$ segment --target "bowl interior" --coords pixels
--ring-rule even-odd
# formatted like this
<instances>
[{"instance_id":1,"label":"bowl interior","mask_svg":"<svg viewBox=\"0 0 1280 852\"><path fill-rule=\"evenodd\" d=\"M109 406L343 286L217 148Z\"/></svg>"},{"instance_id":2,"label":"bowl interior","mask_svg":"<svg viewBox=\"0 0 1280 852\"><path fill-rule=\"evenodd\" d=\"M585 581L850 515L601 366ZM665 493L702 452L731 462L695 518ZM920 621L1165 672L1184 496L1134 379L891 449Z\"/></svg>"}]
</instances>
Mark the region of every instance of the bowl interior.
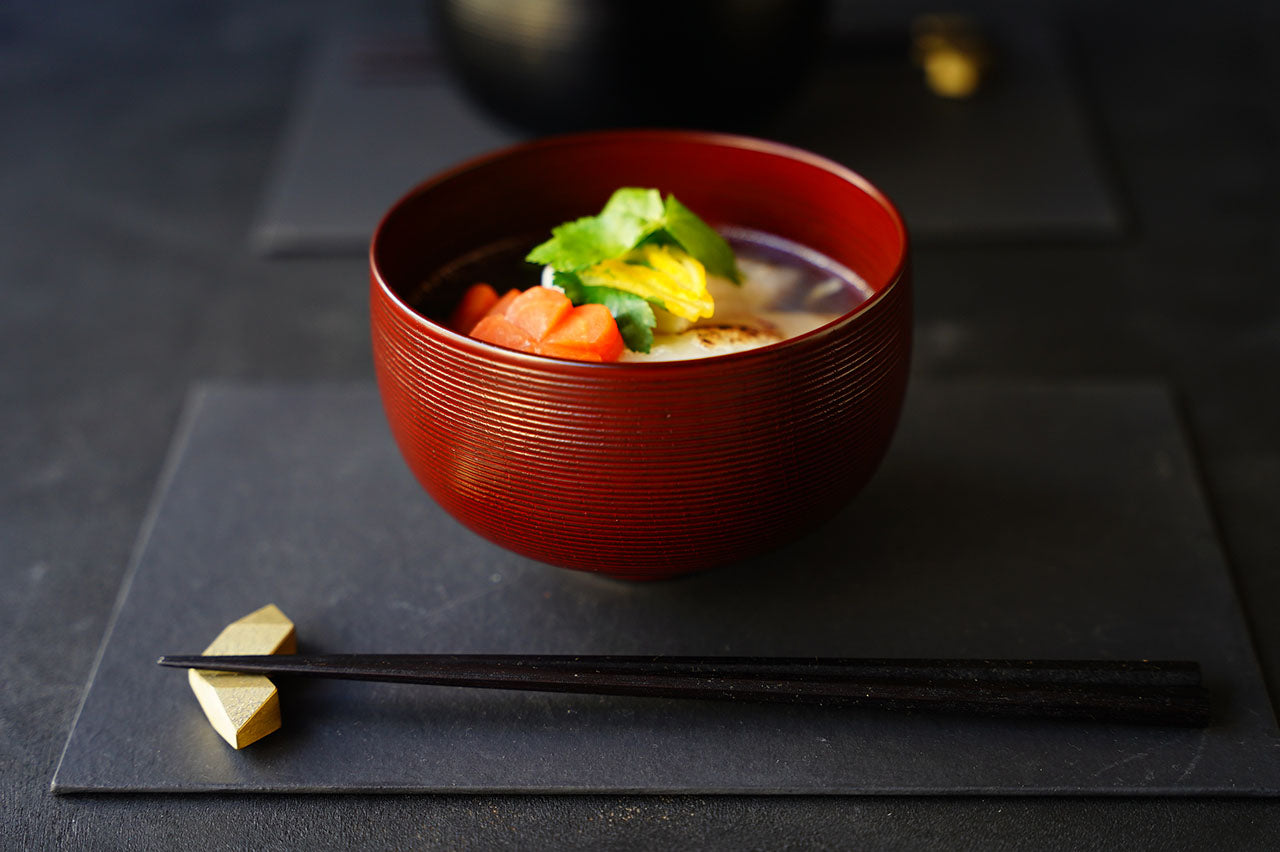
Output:
<instances>
[{"instance_id":1,"label":"bowl interior","mask_svg":"<svg viewBox=\"0 0 1280 852\"><path fill-rule=\"evenodd\" d=\"M806 152L759 140L705 133L633 131L550 138L483 157L430 180L402 199L379 225L371 252L375 271L399 302L434 320L447 315L467 281L451 279L446 270L491 255L517 256L543 240L561 222L598 212L613 191L622 186L654 187L672 194L714 226L729 225L765 232L807 246L857 273L876 295L900 276L907 252L907 236L899 215L881 193L853 172ZM538 270L530 264L526 286L536 283Z\"/></svg>"}]
</instances>

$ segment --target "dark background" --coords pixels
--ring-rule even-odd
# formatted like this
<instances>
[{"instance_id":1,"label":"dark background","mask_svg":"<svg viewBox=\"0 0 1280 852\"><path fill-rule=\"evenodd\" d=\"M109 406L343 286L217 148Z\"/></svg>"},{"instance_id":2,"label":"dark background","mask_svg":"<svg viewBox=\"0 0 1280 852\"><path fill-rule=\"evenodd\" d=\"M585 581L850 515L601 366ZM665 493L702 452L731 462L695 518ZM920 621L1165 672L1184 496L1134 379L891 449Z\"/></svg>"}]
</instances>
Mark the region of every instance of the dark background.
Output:
<instances>
[{"instance_id":1,"label":"dark background","mask_svg":"<svg viewBox=\"0 0 1280 852\"><path fill-rule=\"evenodd\" d=\"M247 243L316 30L316 5L308 2L139 2L19 3L0 6L0 684L0 846L7 848L486 847L490 846L1000 848L1268 848L1280 834L1280 810L1269 800L635 797L52 797L48 789L189 385L207 379L254 382L371 379L363 256L263 259ZM974 377L1073 382L1119 378L1166 379L1177 395L1272 693L1280 683L1280 535L1280 181L1279 12L1265 2L1121 3L1100 1L1041 5L1060 22L1130 227L1115 240L927 243L917 247L917 375L936 380Z\"/></svg>"}]
</instances>

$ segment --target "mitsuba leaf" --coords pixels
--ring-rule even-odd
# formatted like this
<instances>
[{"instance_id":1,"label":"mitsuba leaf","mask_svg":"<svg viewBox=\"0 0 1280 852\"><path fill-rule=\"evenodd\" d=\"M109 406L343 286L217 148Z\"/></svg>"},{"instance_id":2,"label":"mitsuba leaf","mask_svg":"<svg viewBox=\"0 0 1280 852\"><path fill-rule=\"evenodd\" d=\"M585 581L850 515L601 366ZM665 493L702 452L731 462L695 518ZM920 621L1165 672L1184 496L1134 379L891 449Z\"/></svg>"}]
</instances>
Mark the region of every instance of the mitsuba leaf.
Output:
<instances>
[{"instance_id":1,"label":"mitsuba leaf","mask_svg":"<svg viewBox=\"0 0 1280 852\"><path fill-rule=\"evenodd\" d=\"M626 346L630 350L645 353L650 351L653 341L653 329L657 322L650 303L638 296L611 288L584 286L584 297L585 301L604 305L613 316Z\"/></svg>"},{"instance_id":2,"label":"mitsuba leaf","mask_svg":"<svg viewBox=\"0 0 1280 852\"><path fill-rule=\"evenodd\" d=\"M575 306L584 304L583 291L584 286L579 276L571 272L564 272L556 271L552 278L552 283L564 292Z\"/></svg>"},{"instance_id":3,"label":"mitsuba leaf","mask_svg":"<svg viewBox=\"0 0 1280 852\"><path fill-rule=\"evenodd\" d=\"M656 189L622 188L613 193L599 217L606 221L608 228L620 236L634 234L634 239L630 247L634 247L646 234L659 227L666 212L660 193Z\"/></svg>"},{"instance_id":4,"label":"mitsuba leaf","mask_svg":"<svg viewBox=\"0 0 1280 852\"><path fill-rule=\"evenodd\" d=\"M547 265L560 272L576 272L606 260L616 258L643 244L676 245L703 264L707 271L736 282L741 280L732 249L719 234L670 194L664 202L658 190L627 187L615 191L599 215L581 218L555 227L551 239L534 248L526 258L530 262Z\"/></svg>"},{"instance_id":5,"label":"mitsuba leaf","mask_svg":"<svg viewBox=\"0 0 1280 852\"><path fill-rule=\"evenodd\" d=\"M572 272L624 253L630 250L661 225L665 210L660 194L654 189L623 188L615 191L600 214L566 223L553 229L551 239L534 248L527 257L527 261L551 266L558 271Z\"/></svg>"},{"instance_id":6,"label":"mitsuba leaf","mask_svg":"<svg viewBox=\"0 0 1280 852\"><path fill-rule=\"evenodd\" d=\"M553 237L533 249L526 257L528 261L549 266L558 271L569 272L590 266L614 252L625 252L629 247L624 240L609 234L606 224L598 217L585 217L553 228Z\"/></svg>"},{"instance_id":7,"label":"mitsuba leaf","mask_svg":"<svg viewBox=\"0 0 1280 852\"><path fill-rule=\"evenodd\" d=\"M724 239L713 229L672 195L668 195L664 207L663 231L690 255L700 261L709 273L726 278L740 284L741 276L736 264L734 252Z\"/></svg>"}]
</instances>

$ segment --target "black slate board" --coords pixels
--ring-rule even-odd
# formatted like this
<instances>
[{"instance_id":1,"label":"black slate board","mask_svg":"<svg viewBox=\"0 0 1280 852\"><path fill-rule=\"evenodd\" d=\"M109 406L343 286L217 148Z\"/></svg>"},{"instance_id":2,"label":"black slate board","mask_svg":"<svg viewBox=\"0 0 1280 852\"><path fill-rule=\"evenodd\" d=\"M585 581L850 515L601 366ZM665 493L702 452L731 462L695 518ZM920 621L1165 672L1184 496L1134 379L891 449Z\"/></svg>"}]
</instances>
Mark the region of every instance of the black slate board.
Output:
<instances>
[{"instance_id":1,"label":"black slate board","mask_svg":"<svg viewBox=\"0 0 1280 852\"><path fill-rule=\"evenodd\" d=\"M895 199L915 239L1109 238L1121 233L1125 218L1107 179L1065 50L1048 20L1003 6L981 21L990 29L1000 56L999 72L978 96L962 103L932 96L909 59L905 37L912 14L898 5L859 4L853 24L833 20L831 42L809 83L777 122L752 132L826 155L863 174ZM431 40L420 3L386 6L376 15L361 4L323 26L252 237L262 253L363 252L382 213L416 183L467 158L520 141L525 134L496 122L463 95Z\"/></svg>"},{"instance_id":2,"label":"black slate board","mask_svg":"<svg viewBox=\"0 0 1280 852\"><path fill-rule=\"evenodd\" d=\"M896 445L869 489L823 530L790 547L739 566L665 583L629 584L534 564L479 540L435 507L402 466L371 386L213 387L194 393L53 787L57 791L433 791L793 793L1254 794L1280 792L1280 751L1276 725L1185 443L1165 391L1148 385L1041 388L1010 385L917 386L913 388ZM841 712L821 709L322 682L293 684L283 698L285 728L241 753L229 749L206 723L181 673L154 666L157 654L198 652L226 623L271 601L298 622L303 651L542 652L1199 659L1217 700L1215 723L1204 731Z\"/></svg>"}]
</instances>

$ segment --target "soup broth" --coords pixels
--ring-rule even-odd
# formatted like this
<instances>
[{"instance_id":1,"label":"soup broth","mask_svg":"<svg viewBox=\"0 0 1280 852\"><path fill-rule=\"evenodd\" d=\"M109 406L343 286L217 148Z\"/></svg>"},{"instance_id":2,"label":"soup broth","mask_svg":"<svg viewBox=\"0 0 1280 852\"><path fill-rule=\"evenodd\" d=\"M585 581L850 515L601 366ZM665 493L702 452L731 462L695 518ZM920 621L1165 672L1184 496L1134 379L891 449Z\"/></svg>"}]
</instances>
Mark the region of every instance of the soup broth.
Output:
<instances>
[{"instance_id":1,"label":"soup broth","mask_svg":"<svg viewBox=\"0 0 1280 852\"><path fill-rule=\"evenodd\" d=\"M653 361L708 357L767 345L812 331L857 307L873 294L869 286L851 270L814 251L782 238L747 229L727 228L720 231L735 252L743 281L739 284L708 275L708 288L716 304L715 315L686 327L658 327L650 353L624 352L621 361ZM485 281L501 292L511 288L524 289L542 283L542 270L523 259L536 240L520 238L493 244L458 259L425 282L409 302L419 313L440 321L449 316L462 292L476 282Z\"/></svg>"}]
</instances>

